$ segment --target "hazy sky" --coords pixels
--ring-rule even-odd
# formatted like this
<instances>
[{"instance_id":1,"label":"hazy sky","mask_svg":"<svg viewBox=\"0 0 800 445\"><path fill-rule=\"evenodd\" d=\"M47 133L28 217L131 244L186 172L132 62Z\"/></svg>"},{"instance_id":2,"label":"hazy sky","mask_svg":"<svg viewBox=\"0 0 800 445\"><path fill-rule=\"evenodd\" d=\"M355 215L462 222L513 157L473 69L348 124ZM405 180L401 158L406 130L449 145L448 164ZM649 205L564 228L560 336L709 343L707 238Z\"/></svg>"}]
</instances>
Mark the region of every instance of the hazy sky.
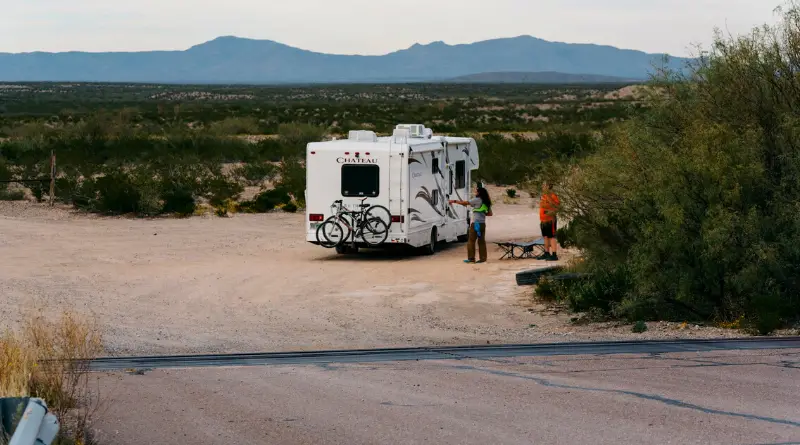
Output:
<instances>
[{"instance_id":1,"label":"hazy sky","mask_svg":"<svg viewBox=\"0 0 800 445\"><path fill-rule=\"evenodd\" d=\"M0 0L0 52L57 51L123 51L184 49L222 35L274 40L309 50L348 54L382 54L413 45L441 40L449 44L466 43L493 38L529 35L556 41L604 44L653 52L668 52L674 55L687 55L694 43L709 44L715 25L736 34L747 32L754 26L775 21L774 8L782 4L782 0L402 0L398 1L380 0Z\"/></svg>"}]
</instances>

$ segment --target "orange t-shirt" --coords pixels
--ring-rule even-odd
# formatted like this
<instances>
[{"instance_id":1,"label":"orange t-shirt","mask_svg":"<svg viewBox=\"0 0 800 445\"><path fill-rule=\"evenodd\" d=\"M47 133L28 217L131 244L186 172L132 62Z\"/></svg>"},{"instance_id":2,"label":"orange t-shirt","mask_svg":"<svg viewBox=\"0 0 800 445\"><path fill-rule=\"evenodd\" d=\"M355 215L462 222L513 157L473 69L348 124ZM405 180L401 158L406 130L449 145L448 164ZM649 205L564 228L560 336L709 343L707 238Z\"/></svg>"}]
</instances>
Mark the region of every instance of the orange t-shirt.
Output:
<instances>
[{"instance_id":1,"label":"orange t-shirt","mask_svg":"<svg viewBox=\"0 0 800 445\"><path fill-rule=\"evenodd\" d=\"M555 212L560 203L559 199L555 193L551 193L547 195L542 195L540 202L539 211L540 222L549 222L555 220Z\"/></svg>"}]
</instances>

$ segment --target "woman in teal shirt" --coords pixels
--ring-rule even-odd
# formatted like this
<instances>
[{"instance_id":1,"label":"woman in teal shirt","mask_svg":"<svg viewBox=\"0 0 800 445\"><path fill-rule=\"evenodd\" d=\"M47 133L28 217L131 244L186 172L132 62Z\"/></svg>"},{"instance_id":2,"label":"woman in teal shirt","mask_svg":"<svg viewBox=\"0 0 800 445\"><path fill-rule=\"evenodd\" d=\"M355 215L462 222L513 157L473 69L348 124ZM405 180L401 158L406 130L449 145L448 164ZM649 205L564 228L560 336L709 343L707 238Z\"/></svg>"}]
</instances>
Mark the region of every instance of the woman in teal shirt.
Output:
<instances>
[{"instance_id":1,"label":"woman in teal shirt","mask_svg":"<svg viewBox=\"0 0 800 445\"><path fill-rule=\"evenodd\" d=\"M475 259L475 244L477 240L479 255L479 260L477 263L485 263L487 260L487 250L485 238L486 232L486 217L492 215L491 210L492 204L491 199L486 189L480 186L476 188L475 198L467 201L450 200L450 204L457 204L465 206L472 207L473 217L469 228L468 251L468 259L464 260L465 263L476 263Z\"/></svg>"}]
</instances>

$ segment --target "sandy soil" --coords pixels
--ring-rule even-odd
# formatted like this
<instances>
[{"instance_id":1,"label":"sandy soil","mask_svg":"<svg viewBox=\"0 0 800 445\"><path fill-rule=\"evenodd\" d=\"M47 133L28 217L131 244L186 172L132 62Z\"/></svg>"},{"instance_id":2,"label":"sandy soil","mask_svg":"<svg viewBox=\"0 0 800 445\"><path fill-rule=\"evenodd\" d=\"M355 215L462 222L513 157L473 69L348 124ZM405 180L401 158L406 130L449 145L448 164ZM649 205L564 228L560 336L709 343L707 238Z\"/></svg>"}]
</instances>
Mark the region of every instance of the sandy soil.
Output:
<instances>
[{"instance_id":1,"label":"sandy soil","mask_svg":"<svg viewBox=\"0 0 800 445\"><path fill-rule=\"evenodd\" d=\"M81 215L64 208L49 209L35 203L0 203L0 329L17 326L29 309L55 313L64 308L95 314L105 328L109 354L270 351L419 345L557 341L631 337L630 326L602 324L578 327L570 322L571 314L549 312L531 302L532 289L515 286L515 272L545 265L535 260L499 261L500 252L492 248L488 265L463 265L466 246L458 243L431 257L378 253L344 256L304 242L301 214L236 215L232 218L204 217L148 220ZM487 232L489 241L538 238L538 217L527 196L517 204L497 204ZM655 324L642 337L738 336L738 332ZM497 189L492 192L498 202L503 189Z\"/></svg>"}]
</instances>

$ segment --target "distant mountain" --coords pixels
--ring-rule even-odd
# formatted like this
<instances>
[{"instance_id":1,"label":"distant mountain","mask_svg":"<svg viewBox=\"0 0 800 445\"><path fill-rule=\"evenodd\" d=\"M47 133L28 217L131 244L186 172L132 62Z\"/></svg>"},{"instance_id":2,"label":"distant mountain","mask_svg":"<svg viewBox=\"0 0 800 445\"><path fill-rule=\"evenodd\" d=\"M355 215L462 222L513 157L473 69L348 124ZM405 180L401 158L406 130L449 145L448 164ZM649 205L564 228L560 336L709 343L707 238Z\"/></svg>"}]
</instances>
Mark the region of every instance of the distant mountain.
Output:
<instances>
[{"instance_id":1,"label":"distant mountain","mask_svg":"<svg viewBox=\"0 0 800 445\"><path fill-rule=\"evenodd\" d=\"M528 36L483 41L471 44L453 45L437 42L426 45L415 44L410 48L379 56L333 55L303 50L272 41L246 39L228 36L219 38L181 51L91 53L83 52L48 53L40 52L13 54L0 52L0 81L81 81L120 82L205 83L339 83L437 81L485 72L555 72L574 74L592 73L596 75L640 79L646 78L654 65L661 66L663 56L608 46L551 42ZM674 58L668 64L674 68L681 68L686 59Z\"/></svg>"},{"instance_id":2,"label":"distant mountain","mask_svg":"<svg viewBox=\"0 0 800 445\"><path fill-rule=\"evenodd\" d=\"M594 84L613 83L618 84L639 82L643 79L586 74L575 74L549 71L547 72L502 72L482 73L463 76L448 80L447 82L458 83L525 83L548 84L579 84L590 83Z\"/></svg>"}]
</instances>

